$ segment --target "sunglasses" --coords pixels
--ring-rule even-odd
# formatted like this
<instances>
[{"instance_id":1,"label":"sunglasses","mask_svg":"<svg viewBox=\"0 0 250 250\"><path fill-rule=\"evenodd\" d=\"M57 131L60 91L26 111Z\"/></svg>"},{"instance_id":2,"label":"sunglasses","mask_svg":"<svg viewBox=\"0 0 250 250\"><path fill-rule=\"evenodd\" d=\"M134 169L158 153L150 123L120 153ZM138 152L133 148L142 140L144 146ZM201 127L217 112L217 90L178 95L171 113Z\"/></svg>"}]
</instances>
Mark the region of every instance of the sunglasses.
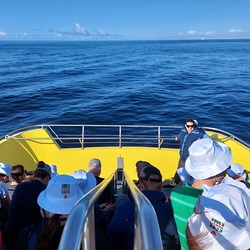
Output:
<instances>
[{"instance_id":1,"label":"sunglasses","mask_svg":"<svg viewBox=\"0 0 250 250\"><path fill-rule=\"evenodd\" d=\"M193 125L186 125L187 128L191 128L189 127L193 128L195 126Z\"/></svg>"}]
</instances>

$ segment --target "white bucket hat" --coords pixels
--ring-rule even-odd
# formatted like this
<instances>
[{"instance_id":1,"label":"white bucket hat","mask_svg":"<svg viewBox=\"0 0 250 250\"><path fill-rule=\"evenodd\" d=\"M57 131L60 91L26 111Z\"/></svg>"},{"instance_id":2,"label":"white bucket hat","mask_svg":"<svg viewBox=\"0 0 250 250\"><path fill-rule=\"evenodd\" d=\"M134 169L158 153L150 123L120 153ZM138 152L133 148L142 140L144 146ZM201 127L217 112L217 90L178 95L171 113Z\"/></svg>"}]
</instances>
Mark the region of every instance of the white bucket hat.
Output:
<instances>
[{"instance_id":1,"label":"white bucket hat","mask_svg":"<svg viewBox=\"0 0 250 250\"><path fill-rule=\"evenodd\" d=\"M70 175L73 176L77 181L77 182L83 193L84 194L85 194L90 191L90 190L96 186L96 179L92 172L85 173L87 172L83 170L79 170Z\"/></svg>"},{"instance_id":2,"label":"white bucket hat","mask_svg":"<svg viewBox=\"0 0 250 250\"><path fill-rule=\"evenodd\" d=\"M76 179L71 176L67 175L58 175L53 178L49 181L48 185L44 191L42 191L38 197L37 201L40 207L44 209L49 212L57 214L69 214L71 210L75 204L83 195L83 194L77 183Z\"/></svg>"},{"instance_id":3,"label":"white bucket hat","mask_svg":"<svg viewBox=\"0 0 250 250\"><path fill-rule=\"evenodd\" d=\"M198 242L197 242L202 249L224 249L231 250L240 249L244 250L250 248L250 190L243 184L230 178L225 178L221 184L216 185L209 189L204 191L196 205L196 211L199 213L195 213L188 219L188 224L191 234L194 236L202 235ZM203 241L204 246L201 245Z\"/></svg>"},{"instance_id":4,"label":"white bucket hat","mask_svg":"<svg viewBox=\"0 0 250 250\"><path fill-rule=\"evenodd\" d=\"M233 178L238 177L244 177L242 178L246 179L246 172L245 174L244 169L240 164L234 163L235 164L231 164L231 168L227 170L227 174L231 177Z\"/></svg>"},{"instance_id":5,"label":"white bucket hat","mask_svg":"<svg viewBox=\"0 0 250 250\"><path fill-rule=\"evenodd\" d=\"M188 174L188 173L185 168L186 167L180 167L182 168L178 168L177 171L178 174L181 180L184 184L187 184L192 185L194 181L194 178Z\"/></svg>"},{"instance_id":6,"label":"white bucket hat","mask_svg":"<svg viewBox=\"0 0 250 250\"><path fill-rule=\"evenodd\" d=\"M51 171L51 178L56 177L54 176L58 176L57 170L57 166L55 165L50 165Z\"/></svg>"},{"instance_id":7,"label":"white bucket hat","mask_svg":"<svg viewBox=\"0 0 250 250\"><path fill-rule=\"evenodd\" d=\"M12 167L8 164L4 163L0 163L0 174L2 174L8 176L10 179Z\"/></svg>"},{"instance_id":8,"label":"white bucket hat","mask_svg":"<svg viewBox=\"0 0 250 250\"><path fill-rule=\"evenodd\" d=\"M231 165L232 159L232 155L229 147L224 144L219 142L215 142L209 138L204 138L196 141L190 146L189 151L189 156L185 163L185 169L194 179L203 180L221 173L227 169Z\"/></svg>"}]
</instances>

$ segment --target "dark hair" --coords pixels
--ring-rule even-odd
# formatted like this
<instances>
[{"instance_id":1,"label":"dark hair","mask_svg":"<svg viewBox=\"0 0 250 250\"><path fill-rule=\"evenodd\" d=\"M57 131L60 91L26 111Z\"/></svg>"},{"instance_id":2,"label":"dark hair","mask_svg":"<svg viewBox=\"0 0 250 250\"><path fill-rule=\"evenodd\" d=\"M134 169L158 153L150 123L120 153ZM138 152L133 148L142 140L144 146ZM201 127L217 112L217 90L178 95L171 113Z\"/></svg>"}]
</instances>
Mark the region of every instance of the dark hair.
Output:
<instances>
[{"instance_id":1,"label":"dark hair","mask_svg":"<svg viewBox=\"0 0 250 250\"><path fill-rule=\"evenodd\" d=\"M24 173L25 175L25 170L23 165L19 164L14 166L13 165L11 172L11 178L18 183L22 182L23 178Z\"/></svg>"},{"instance_id":2,"label":"dark hair","mask_svg":"<svg viewBox=\"0 0 250 250\"><path fill-rule=\"evenodd\" d=\"M194 120L189 118L190 119L186 119L185 124L188 122L192 122L194 126L195 124Z\"/></svg>"},{"instance_id":3,"label":"dark hair","mask_svg":"<svg viewBox=\"0 0 250 250\"><path fill-rule=\"evenodd\" d=\"M36 240L36 249L38 250L57 249L58 249L59 244L61 236L63 230L63 226L60 225L60 215L58 214L54 214L53 216L49 218L45 221L43 229L38 233Z\"/></svg>"},{"instance_id":4,"label":"dark hair","mask_svg":"<svg viewBox=\"0 0 250 250\"><path fill-rule=\"evenodd\" d=\"M38 177L39 178L43 179L47 177L48 176L50 175L45 171L43 170L36 170L34 173L34 178Z\"/></svg>"},{"instance_id":5,"label":"dark hair","mask_svg":"<svg viewBox=\"0 0 250 250\"><path fill-rule=\"evenodd\" d=\"M25 170L25 174L28 175L29 175L33 176L34 174L34 170L29 171Z\"/></svg>"}]
</instances>

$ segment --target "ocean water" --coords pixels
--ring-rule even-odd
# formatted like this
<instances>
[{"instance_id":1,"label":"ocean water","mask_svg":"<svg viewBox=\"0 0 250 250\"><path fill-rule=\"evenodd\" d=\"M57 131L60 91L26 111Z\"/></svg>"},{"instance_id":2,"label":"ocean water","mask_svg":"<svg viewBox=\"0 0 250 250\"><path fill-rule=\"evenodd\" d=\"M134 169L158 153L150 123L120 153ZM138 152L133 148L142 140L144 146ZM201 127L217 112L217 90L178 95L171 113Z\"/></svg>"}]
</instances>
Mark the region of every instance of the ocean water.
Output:
<instances>
[{"instance_id":1,"label":"ocean water","mask_svg":"<svg viewBox=\"0 0 250 250\"><path fill-rule=\"evenodd\" d=\"M0 41L0 136L12 130L25 126L40 124L111 124L134 125L183 125L187 117L197 119L202 126L218 128L229 132L249 143L250 103L250 40L204 40L202 41L65 41L31 41L27 42L7 41Z\"/></svg>"}]
</instances>

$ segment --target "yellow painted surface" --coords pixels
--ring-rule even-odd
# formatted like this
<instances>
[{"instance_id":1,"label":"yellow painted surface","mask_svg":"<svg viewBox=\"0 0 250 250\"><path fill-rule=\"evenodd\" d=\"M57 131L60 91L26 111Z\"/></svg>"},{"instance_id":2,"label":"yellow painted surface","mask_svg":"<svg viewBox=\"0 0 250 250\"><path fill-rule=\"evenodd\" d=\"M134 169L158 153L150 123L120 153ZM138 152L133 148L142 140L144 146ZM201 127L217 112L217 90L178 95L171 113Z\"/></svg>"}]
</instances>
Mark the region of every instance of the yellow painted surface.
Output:
<instances>
[{"instance_id":1,"label":"yellow painted surface","mask_svg":"<svg viewBox=\"0 0 250 250\"><path fill-rule=\"evenodd\" d=\"M120 148L116 147L107 147L77 148L61 149L50 137L46 130L40 129L34 129L14 136L20 138L36 138L38 139L27 140L18 140L11 138L0 141L0 162L4 162L11 165L22 164L28 170L35 170L38 161L42 160L47 163L56 165L59 174L70 174L76 170L83 169L87 171L88 161L93 158L99 158L102 163L102 177L108 177L111 173L117 169L117 158L122 157L124 160L124 169L132 179L136 179L135 163L139 160L144 160L149 162L153 165L160 169L164 179L171 179L175 172L179 158L179 149L161 148L163 149L144 147L124 147ZM231 148L233 155L233 162L241 164L250 172L250 150L236 141L230 140L224 140L222 135L215 134L209 134L214 138L225 143ZM40 138L47 138L45 139L39 139Z\"/></svg>"},{"instance_id":2,"label":"yellow painted surface","mask_svg":"<svg viewBox=\"0 0 250 250\"><path fill-rule=\"evenodd\" d=\"M224 143L228 146L230 147L232 153L233 159L232 158L232 163L237 163L242 165L246 170L250 171L250 148L247 147L243 145L239 142L225 137L225 136L220 134L216 134L208 133L214 140Z\"/></svg>"}]
</instances>

